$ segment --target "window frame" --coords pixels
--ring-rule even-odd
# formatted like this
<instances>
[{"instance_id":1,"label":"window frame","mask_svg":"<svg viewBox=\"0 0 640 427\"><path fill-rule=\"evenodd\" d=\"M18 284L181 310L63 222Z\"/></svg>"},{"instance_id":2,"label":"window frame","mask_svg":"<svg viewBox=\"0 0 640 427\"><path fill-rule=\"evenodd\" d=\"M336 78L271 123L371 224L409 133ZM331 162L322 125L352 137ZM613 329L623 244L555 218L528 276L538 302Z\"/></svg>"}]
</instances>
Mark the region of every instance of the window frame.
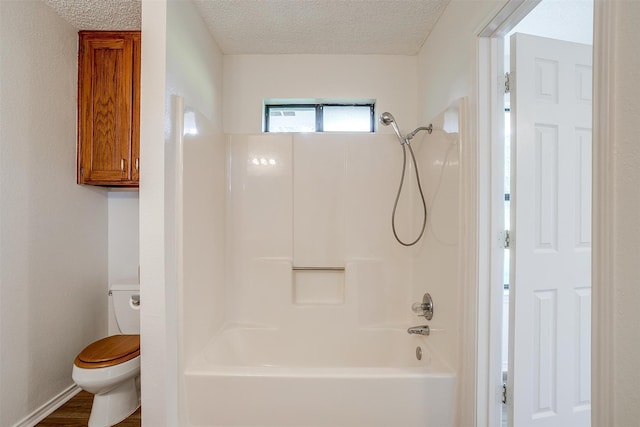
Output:
<instances>
[{"instance_id":1,"label":"window frame","mask_svg":"<svg viewBox=\"0 0 640 427\"><path fill-rule=\"evenodd\" d=\"M264 128L263 132L267 133L271 132L269 128L270 111L273 109L294 108L304 108L315 109L315 133L324 133L324 107L369 107L370 127L369 131L365 132L357 131L352 132L367 133L371 133L375 132L375 103L371 102L365 102L363 103L274 103L264 104ZM337 131L327 131L330 132L339 132Z\"/></svg>"}]
</instances>

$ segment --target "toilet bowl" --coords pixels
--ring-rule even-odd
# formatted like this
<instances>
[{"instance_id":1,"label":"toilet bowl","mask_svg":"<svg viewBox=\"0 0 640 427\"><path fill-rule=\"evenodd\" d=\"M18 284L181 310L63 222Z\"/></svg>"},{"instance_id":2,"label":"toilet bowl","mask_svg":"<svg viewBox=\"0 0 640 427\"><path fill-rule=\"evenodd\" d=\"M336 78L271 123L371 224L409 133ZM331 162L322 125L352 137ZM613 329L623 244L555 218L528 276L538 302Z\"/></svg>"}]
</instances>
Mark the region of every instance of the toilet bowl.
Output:
<instances>
[{"instance_id":1,"label":"toilet bowl","mask_svg":"<svg viewBox=\"0 0 640 427\"><path fill-rule=\"evenodd\" d=\"M109 294L112 299L117 325L122 334L109 336L88 345L75 357L72 373L73 381L82 389L94 395L93 403L88 427L110 427L124 420L140 407L140 338L139 331L139 285L112 287Z\"/></svg>"}]
</instances>

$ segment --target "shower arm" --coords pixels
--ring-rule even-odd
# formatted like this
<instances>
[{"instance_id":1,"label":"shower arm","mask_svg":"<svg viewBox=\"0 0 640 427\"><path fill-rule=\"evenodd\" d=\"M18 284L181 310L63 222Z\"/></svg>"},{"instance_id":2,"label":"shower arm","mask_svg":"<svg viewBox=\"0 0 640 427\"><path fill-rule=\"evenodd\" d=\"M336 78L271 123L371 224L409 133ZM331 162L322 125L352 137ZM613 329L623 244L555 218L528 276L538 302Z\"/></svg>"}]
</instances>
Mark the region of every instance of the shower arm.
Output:
<instances>
[{"instance_id":1,"label":"shower arm","mask_svg":"<svg viewBox=\"0 0 640 427\"><path fill-rule=\"evenodd\" d=\"M424 130L431 134L433 130L432 123L427 126L423 126L419 127L412 132L403 137L397 124L392 114L388 112L385 112L380 115L380 123L386 126L391 125L399 140L401 145L409 144L409 143L416 135L420 131Z\"/></svg>"},{"instance_id":2,"label":"shower arm","mask_svg":"<svg viewBox=\"0 0 640 427\"><path fill-rule=\"evenodd\" d=\"M433 129L432 123L425 127L419 127L410 133L405 136L407 137L404 138L407 142L411 140L415 137L417 133L423 130L428 132L430 134L432 133Z\"/></svg>"}]
</instances>

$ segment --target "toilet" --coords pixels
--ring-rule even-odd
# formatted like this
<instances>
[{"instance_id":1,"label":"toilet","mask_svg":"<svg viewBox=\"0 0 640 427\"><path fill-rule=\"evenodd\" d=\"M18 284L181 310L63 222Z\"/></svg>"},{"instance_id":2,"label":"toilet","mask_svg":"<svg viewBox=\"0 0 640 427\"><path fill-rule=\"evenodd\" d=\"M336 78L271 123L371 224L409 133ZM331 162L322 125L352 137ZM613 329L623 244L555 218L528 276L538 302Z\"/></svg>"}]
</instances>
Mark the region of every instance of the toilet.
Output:
<instances>
[{"instance_id":1,"label":"toilet","mask_svg":"<svg viewBox=\"0 0 640 427\"><path fill-rule=\"evenodd\" d=\"M112 303L119 334L100 339L84 348L75 359L72 372L73 381L82 389L94 395L93 403L88 427L110 427L124 420L140 407L140 321L139 317L140 297L139 285L111 285L109 292L109 297Z\"/></svg>"}]
</instances>

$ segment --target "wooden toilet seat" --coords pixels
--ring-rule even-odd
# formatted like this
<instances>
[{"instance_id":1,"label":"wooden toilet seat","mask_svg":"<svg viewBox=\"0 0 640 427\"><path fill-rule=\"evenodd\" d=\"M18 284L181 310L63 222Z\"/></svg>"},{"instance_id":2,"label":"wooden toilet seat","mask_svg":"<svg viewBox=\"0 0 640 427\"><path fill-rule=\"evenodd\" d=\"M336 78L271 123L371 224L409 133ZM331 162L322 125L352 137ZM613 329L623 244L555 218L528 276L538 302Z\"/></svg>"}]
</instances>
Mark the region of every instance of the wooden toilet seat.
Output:
<instances>
[{"instance_id":1,"label":"wooden toilet seat","mask_svg":"<svg viewBox=\"0 0 640 427\"><path fill-rule=\"evenodd\" d=\"M140 335L115 335L104 338L93 343L84 348L75 359L74 364L80 368L91 369L102 368L117 365L133 359L140 355Z\"/></svg>"}]
</instances>

